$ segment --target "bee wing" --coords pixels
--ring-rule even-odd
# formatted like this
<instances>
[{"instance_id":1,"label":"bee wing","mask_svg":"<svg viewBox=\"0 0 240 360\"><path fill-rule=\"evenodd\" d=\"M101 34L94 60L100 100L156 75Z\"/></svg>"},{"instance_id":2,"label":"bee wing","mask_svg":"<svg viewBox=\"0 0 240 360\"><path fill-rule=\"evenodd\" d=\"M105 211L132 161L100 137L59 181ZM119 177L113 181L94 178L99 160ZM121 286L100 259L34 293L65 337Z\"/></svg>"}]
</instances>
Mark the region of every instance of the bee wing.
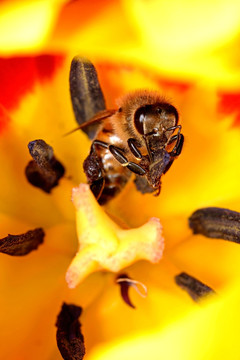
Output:
<instances>
[{"instance_id":1,"label":"bee wing","mask_svg":"<svg viewBox=\"0 0 240 360\"><path fill-rule=\"evenodd\" d=\"M86 123L90 119L94 118L95 115L101 111L106 109L104 97L100 86L96 70L92 63L88 59L77 56L72 59L69 79L70 83L70 90L72 105L76 120L79 125ZM96 133L98 125L96 122L88 124L92 126L85 125L83 131L86 132L90 139L93 139Z\"/></svg>"},{"instance_id":2,"label":"bee wing","mask_svg":"<svg viewBox=\"0 0 240 360\"><path fill-rule=\"evenodd\" d=\"M103 110L96 114L94 117L78 126L78 127L65 134L66 135L68 135L80 129L84 129L84 128L89 126L90 125L97 124L105 120L110 117L114 114L115 114L117 110L115 109L110 109L108 110Z\"/></svg>"}]
</instances>

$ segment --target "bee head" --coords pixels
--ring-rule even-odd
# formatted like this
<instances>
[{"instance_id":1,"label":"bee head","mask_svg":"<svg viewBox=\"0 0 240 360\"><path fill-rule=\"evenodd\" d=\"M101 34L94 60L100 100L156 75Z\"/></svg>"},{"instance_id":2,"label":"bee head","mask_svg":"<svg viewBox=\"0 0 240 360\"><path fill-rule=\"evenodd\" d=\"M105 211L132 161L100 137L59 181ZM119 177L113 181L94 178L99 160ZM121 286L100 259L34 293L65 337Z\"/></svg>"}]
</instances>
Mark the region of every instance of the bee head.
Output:
<instances>
[{"instance_id":1,"label":"bee head","mask_svg":"<svg viewBox=\"0 0 240 360\"><path fill-rule=\"evenodd\" d=\"M155 135L160 135L167 131L167 129L178 124L178 120L179 118L178 113L175 107L170 104L166 103L159 103L151 105L146 105L137 109L134 116L134 125L139 134L146 136Z\"/></svg>"}]
</instances>

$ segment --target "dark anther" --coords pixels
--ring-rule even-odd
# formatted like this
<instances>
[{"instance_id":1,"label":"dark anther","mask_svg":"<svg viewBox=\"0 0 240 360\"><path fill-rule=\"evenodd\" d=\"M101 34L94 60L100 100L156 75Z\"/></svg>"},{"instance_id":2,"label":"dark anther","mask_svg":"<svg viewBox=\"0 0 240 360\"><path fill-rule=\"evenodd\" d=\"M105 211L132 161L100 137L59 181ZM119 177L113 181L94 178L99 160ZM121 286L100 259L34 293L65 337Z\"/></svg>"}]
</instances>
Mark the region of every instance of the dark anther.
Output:
<instances>
[{"instance_id":1,"label":"dark anther","mask_svg":"<svg viewBox=\"0 0 240 360\"><path fill-rule=\"evenodd\" d=\"M84 58L78 57L74 57L71 64L70 75L70 89L72 104L76 120L78 123L80 125L89 120L100 111L105 109L105 102L103 94L98 79L96 70L93 65L90 61ZM85 133L86 132L90 139L94 138L96 131L98 127L98 124L93 124L82 129Z\"/></svg>"},{"instance_id":2,"label":"dark anther","mask_svg":"<svg viewBox=\"0 0 240 360\"><path fill-rule=\"evenodd\" d=\"M3 253L14 256L21 256L26 255L32 251L38 248L38 247L42 242L43 244L43 239L45 234L42 228L37 228L33 230L30 230L27 232L23 234L17 235L10 235L10 234L6 237L0 240L0 252Z\"/></svg>"},{"instance_id":3,"label":"dark anther","mask_svg":"<svg viewBox=\"0 0 240 360\"><path fill-rule=\"evenodd\" d=\"M146 297L147 295L147 290L146 286L142 283L136 280L131 279L127 274L122 274L117 277L116 282L120 285L121 293L122 298L126 304L133 308L135 308L135 307L132 303L129 297L129 288L130 286L134 288L138 293L140 295L143 297Z\"/></svg>"},{"instance_id":4,"label":"dark anther","mask_svg":"<svg viewBox=\"0 0 240 360\"><path fill-rule=\"evenodd\" d=\"M214 290L213 290L209 287L201 282L195 278L191 276L186 273L183 272L176 276L175 275L175 280L176 284L188 293L193 300L197 302L200 300L204 297L211 294L215 294Z\"/></svg>"},{"instance_id":5,"label":"dark anther","mask_svg":"<svg viewBox=\"0 0 240 360\"><path fill-rule=\"evenodd\" d=\"M29 162L25 169L25 173L28 180L32 185L37 187L48 193L52 190L52 188L58 185L59 180L64 174L65 170L63 166L54 156L52 147L47 144L42 140L31 141L28 145L29 151L33 159L33 160Z\"/></svg>"},{"instance_id":6,"label":"dark anther","mask_svg":"<svg viewBox=\"0 0 240 360\"><path fill-rule=\"evenodd\" d=\"M122 298L126 304L133 308L135 308L135 307L132 303L129 297L129 288L131 285L131 280L126 274L122 274L118 276L116 282L120 285L120 289Z\"/></svg>"},{"instance_id":7,"label":"dark anther","mask_svg":"<svg viewBox=\"0 0 240 360\"><path fill-rule=\"evenodd\" d=\"M238 243L240 243L240 213L226 209L220 208L211 207L207 208L203 208L196 211L190 216L189 221L189 225L192 230L194 234L201 234L207 237L226 240Z\"/></svg>"},{"instance_id":8,"label":"dark anther","mask_svg":"<svg viewBox=\"0 0 240 360\"><path fill-rule=\"evenodd\" d=\"M81 332L81 325L79 321L80 316L82 311L82 308L75 305L63 303L62 308L58 316L56 324L57 330L56 339L57 337L57 345L62 356L64 360L82 360L84 356L85 352L84 340L83 336Z\"/></svg>"}]
</instances>

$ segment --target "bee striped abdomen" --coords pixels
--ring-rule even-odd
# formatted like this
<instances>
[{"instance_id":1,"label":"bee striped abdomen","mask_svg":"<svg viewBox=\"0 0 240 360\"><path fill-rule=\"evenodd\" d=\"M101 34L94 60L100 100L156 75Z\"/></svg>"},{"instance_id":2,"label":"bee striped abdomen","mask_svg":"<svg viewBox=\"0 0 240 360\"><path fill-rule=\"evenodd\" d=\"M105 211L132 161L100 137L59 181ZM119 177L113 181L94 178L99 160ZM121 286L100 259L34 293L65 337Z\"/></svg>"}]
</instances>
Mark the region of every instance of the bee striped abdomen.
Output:
<instances>
[{"instance_id":1,"label":"bee striped abdomen","mask_svg":"<svg viewBox=\"0 0 240 360\"><path fill-rule=\"evenodd\" d=\"M131 175L131 173L127 168L122 166L113 156L109 150L109 149L96 145L93 150L85 160L83 165L86 176L90 185L95 183L94 188L92 186L91 188L95 196L98 200L98 202L102 205L106 203L117 195L121 191L128 181ZM113 144L121 148L121 140L115 135L110 123L107 123L99 132L96 137L95 140L99 141L106 144Z\"/></svg>"}]
</instances>

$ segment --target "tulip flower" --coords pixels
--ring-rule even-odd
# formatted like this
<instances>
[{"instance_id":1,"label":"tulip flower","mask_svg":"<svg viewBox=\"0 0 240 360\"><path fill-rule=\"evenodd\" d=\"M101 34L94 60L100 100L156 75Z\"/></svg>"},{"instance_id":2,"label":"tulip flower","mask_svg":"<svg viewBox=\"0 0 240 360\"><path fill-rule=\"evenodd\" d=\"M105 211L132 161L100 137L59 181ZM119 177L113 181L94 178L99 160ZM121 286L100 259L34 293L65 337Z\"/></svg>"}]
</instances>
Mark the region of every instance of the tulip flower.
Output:
<instances>
[{"instance_id":1,"label":"tulip flower","mask_svg":"<svg viewBox=\"0 0 240 360\"><path fill-rule=\"evenodd\" d=\"M3 1L0 5L0 156L1 167L0 192L1 203L0 280L1 291L0 304L0 358L14 360L61 359L64 351L72 349L71 336L67 333L70 340L66 343L64 326L69 327L67 311L73 316L74 339L77 332L81 345L73 356L90 360L125 359L238 359L239 310L239 274L240 248L237 242L207 236L190 228L192 219L197 210L212 207L240 212L239 120L240 91L239 52L239 2L234 0L215 2L203 1L189 2L143 0L119 1L44 1L33 2ZM89 189L82 165L89 153L91 141L81 130L67 136L63 136L76 127L69 91L69 74L71 61L75 54L89 58L94 65L109 109L115 108L117 99L130 91L141 88L156 90L179 110L185 142L182 153L162 179L162 190L158 197L138 192L132 178L120 194L103 207L99 205ZM44 189L37 186L46 175L52 179L52 186ZM219 232L218 217L211 220L215 231ZM189 282L201 290L196 294L189 289ZM42 157L35 153L35 145L40 146ZM60 354L57 344L63 349Z\"/></svg>"}]
</instances>

